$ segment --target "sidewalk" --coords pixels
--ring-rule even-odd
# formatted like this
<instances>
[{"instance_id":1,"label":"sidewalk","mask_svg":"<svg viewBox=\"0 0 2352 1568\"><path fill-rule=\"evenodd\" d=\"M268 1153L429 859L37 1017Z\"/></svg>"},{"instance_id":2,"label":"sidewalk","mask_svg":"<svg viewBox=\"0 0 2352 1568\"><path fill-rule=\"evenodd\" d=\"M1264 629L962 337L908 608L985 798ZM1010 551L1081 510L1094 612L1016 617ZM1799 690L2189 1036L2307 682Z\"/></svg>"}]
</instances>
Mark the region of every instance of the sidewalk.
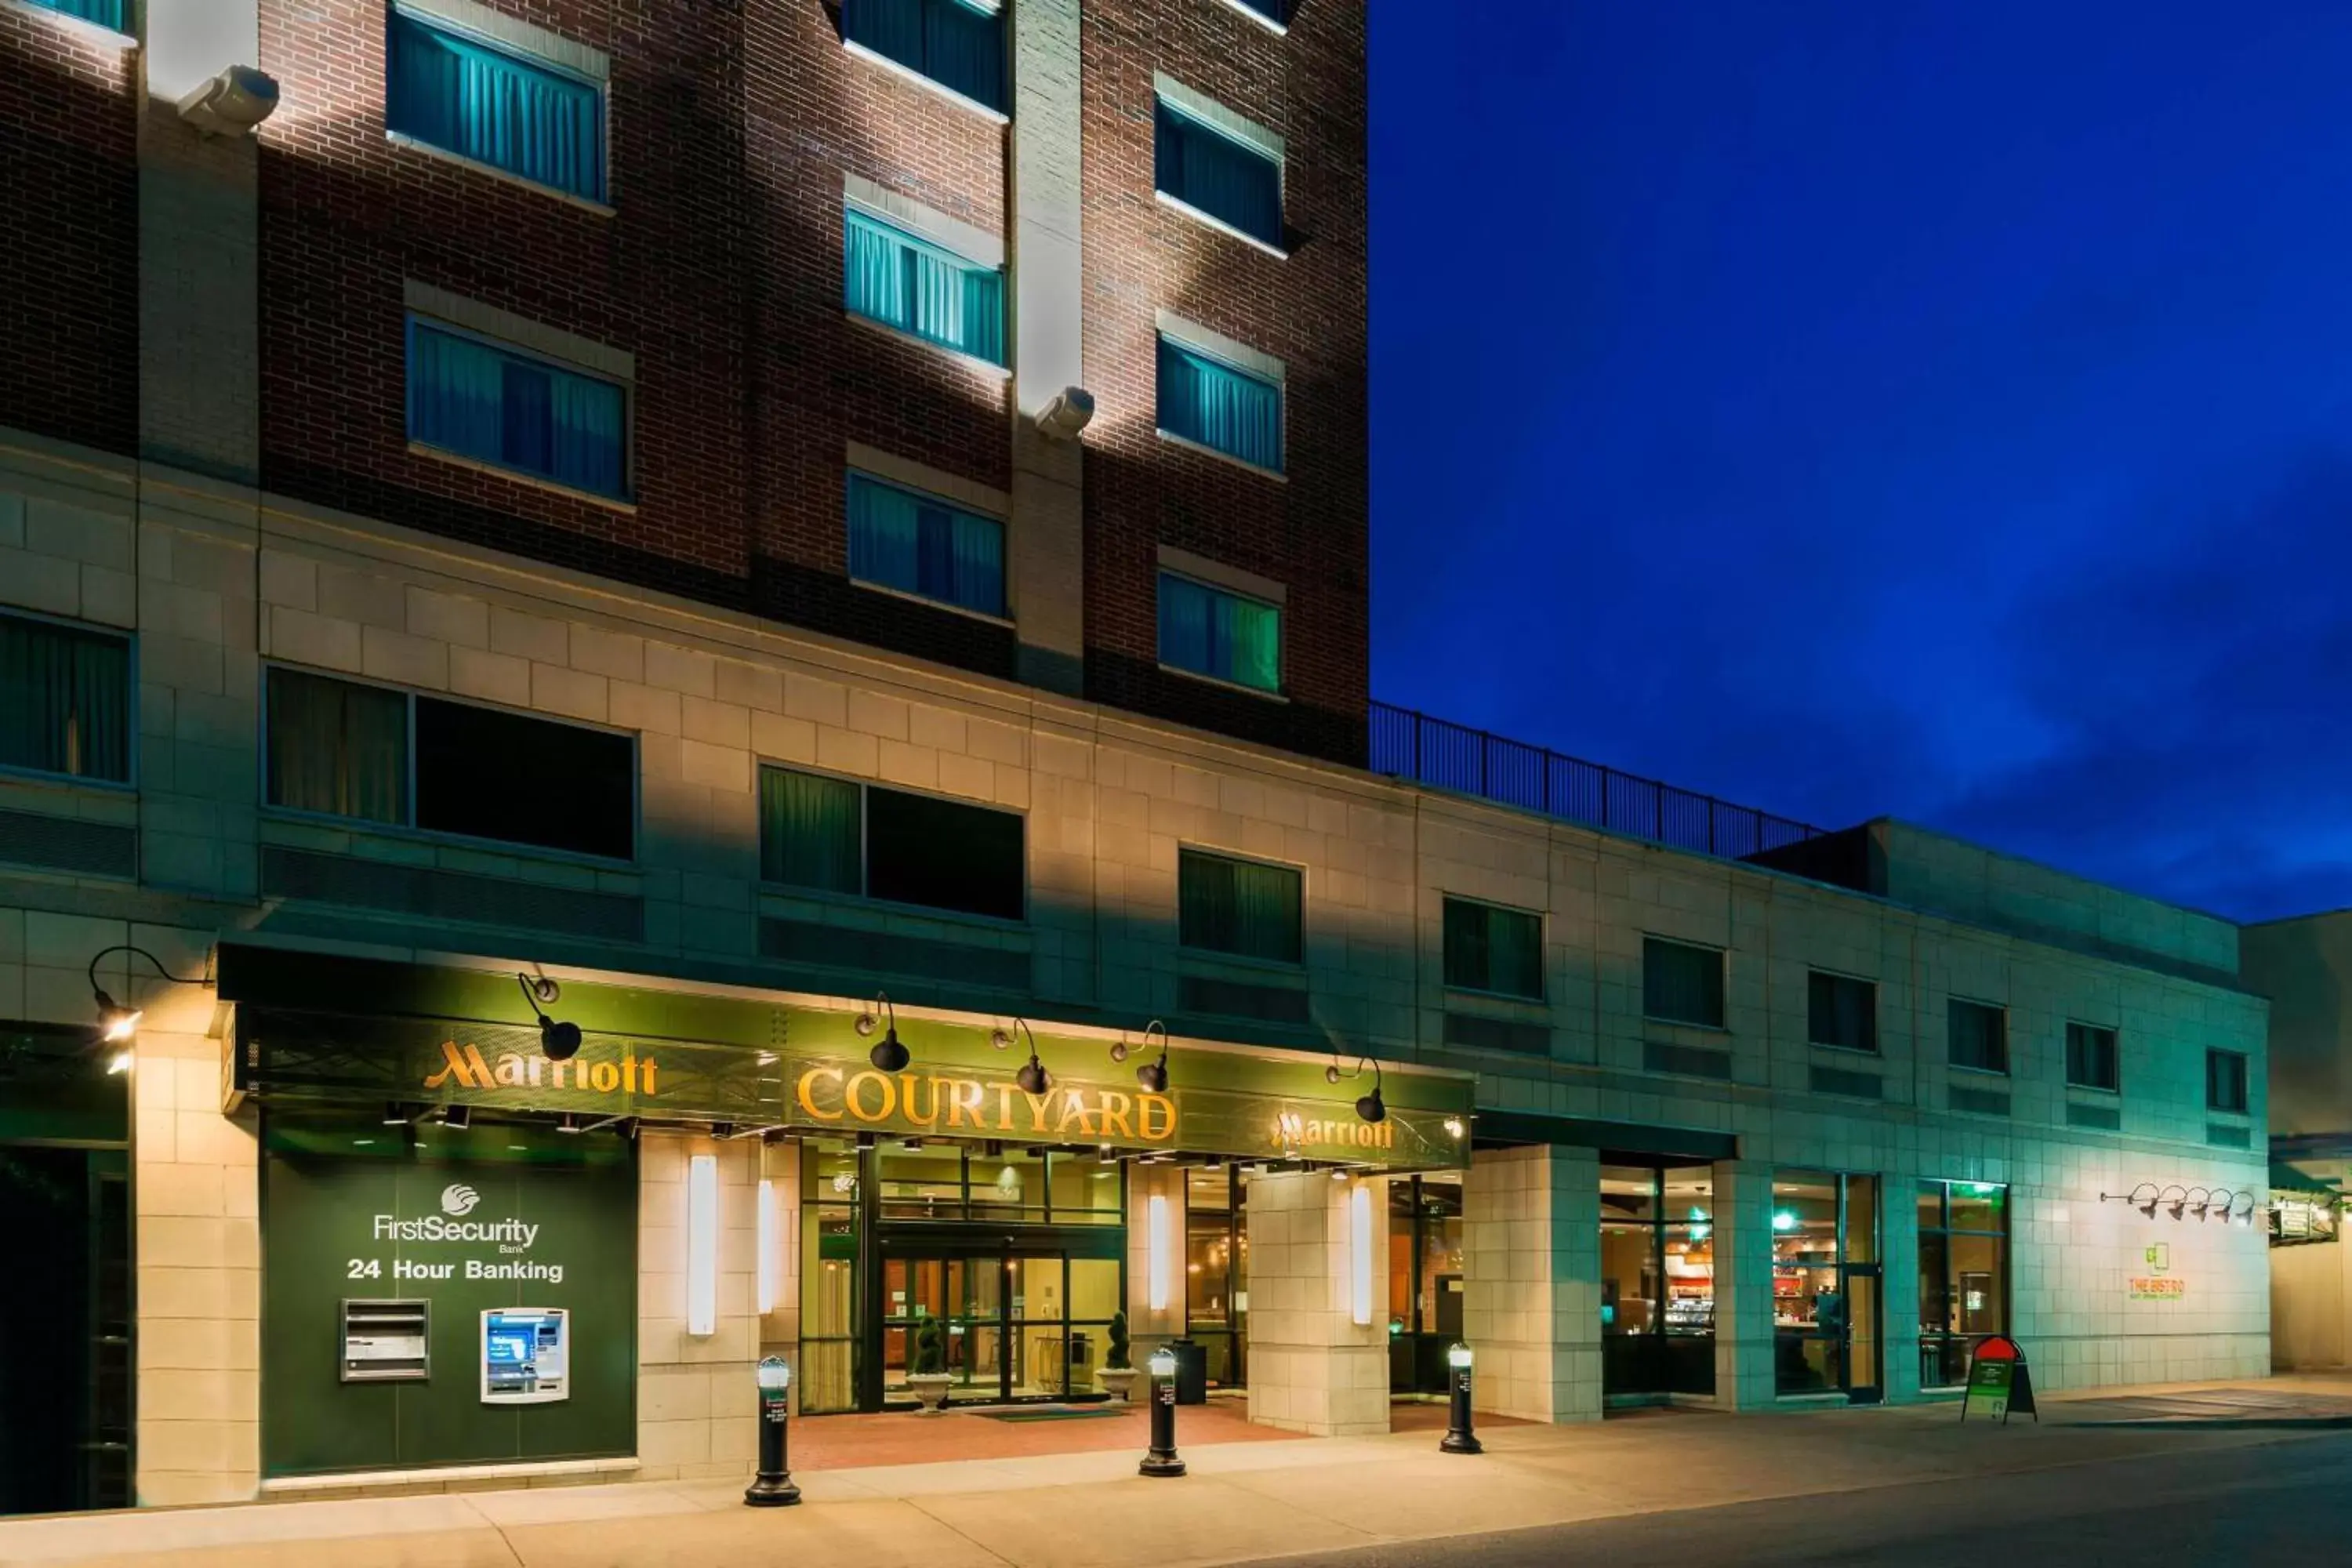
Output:
<instances>
[{"instance_id":1,"label":"sidewalk","mask_svg":"<svg viewBox=\"0 0 2352 1568\"><path fill-rule=\"evenodd\" d=\"M2116 1458L2290 1441L2294 1433L2189 1423L2158 1427L2070 1424L2073 1414L2122 1399L2196 1397L2228 1407L2227 1393L2292 1394L2325 1419L2337 1404L2352 1408L2352 1380L2292 1379L2271 1384L2106 1391L2085 1400L2049 1398L2043 1424L1962 1422L1951 1404L1747 1416L1658 1410L1578 1426L1507 1426L1481 1430L1489 1452L1478 1458L1441 1455L1427 1430L1362 1439L1229 1441L1184 1449L1192 1474L1168 1481L1137 1477L1138 1452L1108 1450L794 1472L808 1500L797 1510L745 1509L740 1482L646 1483L49 1518L0 1524L0 1564L68 1563L141 1568L332 1564L334 1568L598 1568L606 1564L856 1563L864 1568L1166 1568L1931 1480L1967 1480Z\"/></svg>"}]
</instances>

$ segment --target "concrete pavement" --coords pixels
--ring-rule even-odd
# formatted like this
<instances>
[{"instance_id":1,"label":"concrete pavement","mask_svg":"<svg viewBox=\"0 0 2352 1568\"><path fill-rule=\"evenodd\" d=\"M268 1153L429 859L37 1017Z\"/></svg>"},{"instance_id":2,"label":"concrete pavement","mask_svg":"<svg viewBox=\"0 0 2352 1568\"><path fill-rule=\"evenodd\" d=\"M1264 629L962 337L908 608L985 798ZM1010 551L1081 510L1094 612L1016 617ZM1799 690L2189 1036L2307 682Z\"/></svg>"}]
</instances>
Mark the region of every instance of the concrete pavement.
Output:
<instances>
[{"instance_id":1,"label":"concrete pavement","mask_svg":"<svg viewBox=\"0 0 2352 1568\"><path fill-rule=\"evenodd\" d=\"M1482 1458L1441 1456L1427 1431L1370 1438L1227 1443L1187 1450L1192 1475L1170 1481L1138 1478L1134 1453L1103 1451L802 1472L805 1506L775 1511L741 1507L740 1482L641 1483L59 1517L0 1524L0 1563L212 1568L242 1565L588 1568L597 1565L855 1562L861 1568L1152 1568L1353 1549L1801 1496L1958 1481L2295 1441L2294 1431L2194 1426L1960 1423L1952 1405L1740 1416L1679 1411L1643 1412L1588 1426L1496 1427ZM2343 1379L2250 1385L2338 1399L2352 1389Z\"/></svg>"}]
</instances>

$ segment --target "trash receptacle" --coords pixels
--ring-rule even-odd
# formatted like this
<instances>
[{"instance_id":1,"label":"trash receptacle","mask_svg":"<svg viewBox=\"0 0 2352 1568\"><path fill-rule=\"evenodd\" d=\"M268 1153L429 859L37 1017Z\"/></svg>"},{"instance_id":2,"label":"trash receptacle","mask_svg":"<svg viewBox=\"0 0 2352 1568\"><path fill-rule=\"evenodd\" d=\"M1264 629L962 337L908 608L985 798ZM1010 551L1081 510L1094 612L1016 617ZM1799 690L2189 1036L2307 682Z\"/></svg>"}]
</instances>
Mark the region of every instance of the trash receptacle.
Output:
<instances>
[{"instance_id":1,"label":"trash receptacle","mask_svg":"<svg viewBox=\"0 0 2352 1568\"><path fill-rule=\"evenodd\" d=\"M1171 1342L1169 1347L1176 1358L1175 1400L1178 1405L1205 1405L1207 1387L1207 1359L1205 1347L1188 1339L1179 1339Z\"/></svg>"}]
</instances>

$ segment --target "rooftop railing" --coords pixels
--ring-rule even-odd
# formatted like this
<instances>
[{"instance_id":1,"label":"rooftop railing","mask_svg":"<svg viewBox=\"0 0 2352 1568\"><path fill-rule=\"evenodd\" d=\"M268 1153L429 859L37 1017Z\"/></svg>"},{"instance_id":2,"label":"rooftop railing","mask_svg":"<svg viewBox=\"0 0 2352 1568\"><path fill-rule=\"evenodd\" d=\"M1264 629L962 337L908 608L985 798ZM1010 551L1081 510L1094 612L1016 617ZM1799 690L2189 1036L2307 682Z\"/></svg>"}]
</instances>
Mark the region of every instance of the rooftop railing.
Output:
<instances>
[{"instance_id":1,"label":"rooftop railing","mask_svg":"<svg viewBox=\"0 0 2352 1568\"><path fill-rule=\"evenodd\" d=\"M1690 851L1730 858L1742 858L1822 835L1815 826L1375 700L1370 706L1370 764L1372 771Z\"/></svg>"}]
</instances>

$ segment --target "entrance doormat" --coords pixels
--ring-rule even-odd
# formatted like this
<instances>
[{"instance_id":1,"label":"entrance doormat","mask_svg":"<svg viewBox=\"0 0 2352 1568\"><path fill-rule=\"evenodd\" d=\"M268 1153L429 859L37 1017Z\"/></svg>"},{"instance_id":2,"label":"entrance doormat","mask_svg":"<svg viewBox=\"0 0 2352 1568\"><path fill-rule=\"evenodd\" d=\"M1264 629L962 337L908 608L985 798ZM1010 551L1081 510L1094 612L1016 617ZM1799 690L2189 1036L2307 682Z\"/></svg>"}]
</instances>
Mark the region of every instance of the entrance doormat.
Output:
<instances>
[{"instance_id":1,"label":"entrance doormat","mask_svg":"<svg viewBox=\"0 0 2352 1568\"><path fill-rule=\"evenodd\" d=\"M1097 1406L1068 1408L1005 1409L973 1412L987 1418L1010 1423L1027 1423L1071 1419L1114 1418L1126 1413L1122 1408Z\"/></svg>"}]
</instances>

